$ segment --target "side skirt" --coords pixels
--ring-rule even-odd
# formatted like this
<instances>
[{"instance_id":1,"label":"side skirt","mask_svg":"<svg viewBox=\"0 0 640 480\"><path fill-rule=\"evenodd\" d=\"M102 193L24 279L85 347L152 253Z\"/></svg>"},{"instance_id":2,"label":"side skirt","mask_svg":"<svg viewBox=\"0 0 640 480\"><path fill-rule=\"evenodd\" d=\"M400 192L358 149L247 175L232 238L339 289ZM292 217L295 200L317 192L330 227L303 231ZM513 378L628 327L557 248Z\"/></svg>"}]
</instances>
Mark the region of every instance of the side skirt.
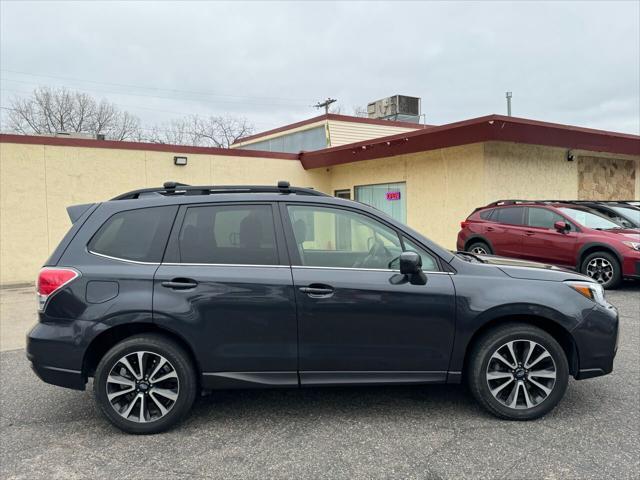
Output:
<instances>
[{"instance_id":1,"label":"side skirt","mask_svg":"<svg viewBox=\"0 0 640 480\"><path fill-rule=\"evenodd\" d=\"M300 376L301 386L316 386L363 385L404 385L438 383L445 383L447 379L447 371L315 371L311 372L307 371L301 371Z\"/></svg>"},{"instance_id":2,"label":"side skirt","mask_svg":"<svg viewBox=\"0 0 640 480\"><path fill-rule=\"evenodd\" d=\"M207 390L226 389L271 388L283 388L319 386L339 386L396 385L447 383L447 371L300 371L298 379L298 372L204 372L202 376L202 387ZM458 383L454 380L449 383Z\"/></svg>"},{"instance_id":3,"label":"side skirt","mask_svg":"<svg viewBox=\"0 0 640 480\"><path fill-rule=\"evenodd\" d=\"M280 387L284 388L299 387L298 372L284 371L286 372L203 372L202 377L202 387L205 389L235 389L258 388L276 388Z\"/></svg>"}]
</instances>

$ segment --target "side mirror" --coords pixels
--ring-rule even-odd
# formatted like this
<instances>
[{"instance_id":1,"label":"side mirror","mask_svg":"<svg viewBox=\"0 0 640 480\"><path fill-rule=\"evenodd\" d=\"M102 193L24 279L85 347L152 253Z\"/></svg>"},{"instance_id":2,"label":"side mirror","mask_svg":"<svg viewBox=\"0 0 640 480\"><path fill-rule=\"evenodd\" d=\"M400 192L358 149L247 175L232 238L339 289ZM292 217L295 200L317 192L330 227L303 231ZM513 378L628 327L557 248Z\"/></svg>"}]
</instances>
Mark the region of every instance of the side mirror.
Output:
<instances>
[{"instance_id":1,"label":"side mirror","mask_svg":"<svg viewBox=\"0 0 640 480\"><path fill-rule=\"evenodd\" d=\"M418 253L411 251L406 251L401 253L399 261L400 261L400 274L407 275L411 284L420 285L426 284L426 276L422 270L422 259Z\"/></svg>"},{"instance_id":2,"label":"side mirror","mask_svg":"<svg viewBox=\"0 0 640 480\"><path fill-rule=\"evenodd\" d=\"M568 224L566 222L562 221L556 221L554 224L554 228L558 231L562 233L563 233L569 230L570 228Z\"/></svg>"}]
</instances>

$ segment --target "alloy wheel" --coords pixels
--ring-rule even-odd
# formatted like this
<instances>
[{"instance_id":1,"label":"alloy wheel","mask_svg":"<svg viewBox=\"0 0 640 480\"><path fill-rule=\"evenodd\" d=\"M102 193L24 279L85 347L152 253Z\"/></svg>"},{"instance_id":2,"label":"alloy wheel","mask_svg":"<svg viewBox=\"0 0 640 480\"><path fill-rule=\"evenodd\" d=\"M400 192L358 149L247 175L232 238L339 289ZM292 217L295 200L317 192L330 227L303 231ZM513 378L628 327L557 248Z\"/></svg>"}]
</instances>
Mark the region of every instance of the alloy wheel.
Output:
<instances>
[{"instance_id":1,"label":"alloy wheel","mask_svg":"<svg viewBox=\"0 0 640 480\"><path fill-rule=\"evenodd\" d=\"M610 261L605 258L600 257L596 257L591 260L587 265L586 270L587 275L595 280L599 283L604 284L608 283L613 277L614 273L614 268Z\"/></svg>"},{"instance_id":2,"label":"alloy wheel","mask_svg":"<svg viewBox=\"0 0 640 480\"><path fill-rule=\"evenodd\" d=\"M475 247L471 249L471 253L473 253L479 255L485 255L488 253L484 247L479 246L475 246Z\"/></svg>"},{"instance_id":3,"label":"alloy wheel","mask_svg":"<svg viewBox=\"0 0 640 480\"><path fill-rule=\"evenodd\" d=\"M136 351L123 356L113 366L106 380L106 391L108 400L113 408L119 415L128 420L140 423L153 422L165 416L174 406L179 396L180 388L178 376L174 366L163 356L153 352L145 351Z\"/></svg>"},{"instance_id":4,"label":"alloy wheel","mask_svg":"<svg viewBox=\"0 0 640 480\"><path fill-rule=\"evenodd\" d=\"M493 397L504 406L515 409L529 409L537 406L545 400L552 392L556 382L557 371L555 361L546 348L535 341L521 339L507 342L494 351L487 365L486 378L489 389Z\"/></svg>"}]
</instances>

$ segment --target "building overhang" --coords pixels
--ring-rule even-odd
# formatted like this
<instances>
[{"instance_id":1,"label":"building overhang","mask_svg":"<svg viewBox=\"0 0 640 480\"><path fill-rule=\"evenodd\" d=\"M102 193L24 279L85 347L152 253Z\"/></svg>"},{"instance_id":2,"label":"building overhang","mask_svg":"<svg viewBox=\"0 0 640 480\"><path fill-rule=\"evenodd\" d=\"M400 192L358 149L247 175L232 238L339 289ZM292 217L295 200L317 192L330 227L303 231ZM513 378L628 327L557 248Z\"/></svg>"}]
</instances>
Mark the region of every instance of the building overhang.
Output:
<instances>
[{"instance_id":1,"label":"building overhang","mask_svg":"<svg viewBox=\"0 0 640 480\"><path fill-rule=\"evenodd\" d=\"M299 157L305 169L317 168L407 154L475 143L495 141L539 145L581 150L585 151L636 156L640 155L640 136L571 126L498 115L490 115L482 117L397 135L311 152L302 152Z\"/></svg>"}]
</instances>

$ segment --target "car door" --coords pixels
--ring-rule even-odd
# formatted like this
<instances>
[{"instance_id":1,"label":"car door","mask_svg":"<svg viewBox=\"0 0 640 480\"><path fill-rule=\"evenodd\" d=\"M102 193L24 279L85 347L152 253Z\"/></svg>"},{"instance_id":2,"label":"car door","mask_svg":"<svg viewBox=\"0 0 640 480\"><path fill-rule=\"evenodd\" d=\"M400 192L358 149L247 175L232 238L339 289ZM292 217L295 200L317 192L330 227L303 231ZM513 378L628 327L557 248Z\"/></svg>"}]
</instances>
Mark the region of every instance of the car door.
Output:
<instances>
[{"instance_id":1,"label":"car door","mask_svg":"<svg viewBox=\"0 0 640 480\"><path fill-rule=\"evenodd\" d=\"M527 227L523 241L523 258L560 265L574 267L576 255L576 245L578 233L575 226L563 217L549 208L537 207L527 207ZM555 229L554 224L559 221L565 222L569 226L569 230L561 232Z\"/></svg>"},{"instance_id":2,"label":"car door","mask_svg":"<svg viewBox=\"0 0 640 480\"><path fill-rule=\"evenodd\" d=\"M204 386L219 387L246 386L253 383L277 385L298 385L297 370L297 322L292 280L277 209L269 203L232 203L182 206L177 216L164 259L155 275L153 306L156 323L183 336L194 349L202 372Z\"/></svg>"},{"instance_id":3,"label":"car door","mask_svg":"<svg viewBox=\"0 0 640 480\"><path fill-rule=\"evenodd\" d=\"M436 257L407 238L400 237L395 229L374 217L359 211L331 206L290 203L281 206L290 255L298 310L299 363L301 385L356 383L430 382L445 380L454 335L455 301L453 283L448 272L441 271ZM427 279L426 285L412 285L397 269L398 256L405 249L420 250Z\"/></svg>"},{"instance_id":4,"label":"car door","mask_svg":"<svg viewBox=\"0 0 640 480\"><path fill-rule=\"evenodd\" d=\"M490 242L494 254L504 256L519 258L523 258L523 252L522 250L526 227L524 218L525 208L521 206L498 207L491 216L492 223L487 226L488 233L486 235Z\"/></svg>"}]
</instances>

